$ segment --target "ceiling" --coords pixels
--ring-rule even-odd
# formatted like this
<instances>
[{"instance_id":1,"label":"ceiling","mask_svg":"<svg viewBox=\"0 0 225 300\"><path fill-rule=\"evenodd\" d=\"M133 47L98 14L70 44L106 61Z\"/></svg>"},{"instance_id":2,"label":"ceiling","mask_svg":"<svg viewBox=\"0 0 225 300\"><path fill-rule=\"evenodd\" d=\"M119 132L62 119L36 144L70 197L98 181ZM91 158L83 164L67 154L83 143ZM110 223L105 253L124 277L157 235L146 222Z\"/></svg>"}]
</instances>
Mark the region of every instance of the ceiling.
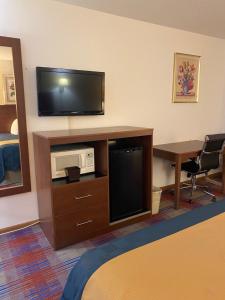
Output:
<instances>
[{"instance_id":1,"label":"ceiling","mask_svg":"<svg viewBox=\"0 0 225 300\"><path fill-rule=\"evenodd\" d=\"M184 30L221 38L225 39L225 0L147 0L56 0L62 2L72 4L116 15L127 17L152 23Z\"/></svg>"}]
</instances>

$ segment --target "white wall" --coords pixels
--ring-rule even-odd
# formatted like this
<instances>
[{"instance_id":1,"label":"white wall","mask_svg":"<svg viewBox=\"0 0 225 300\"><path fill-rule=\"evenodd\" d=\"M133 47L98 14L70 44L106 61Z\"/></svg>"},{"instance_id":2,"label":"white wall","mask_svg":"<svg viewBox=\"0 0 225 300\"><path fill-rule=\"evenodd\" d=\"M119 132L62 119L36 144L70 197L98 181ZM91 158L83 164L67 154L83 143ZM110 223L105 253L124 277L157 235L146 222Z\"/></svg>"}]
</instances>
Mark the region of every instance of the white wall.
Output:
<instances>
[{"instance_id":1,"label":"white wall","mask_svg":"<svg viewBox=\"0 0 225 300\"><path fill-rule=\"evenodd\" d=\"M0 0L0 35L21 38L24 73L27 118L29 137L31 173L32 177L32 192L25 194L0 199L0 227L9 226L38 218L35 187L32 141L32 131L57 129L119 125L130 125L150 127L154 128L154 144L193 139L203 139L205 133L225 132L225 40L218 39L124 18L65 4L50 0ZM37 117L37 105L35 79L35 66L43 66L106 71L106 112L104 116L79 117L65 117L43 118ZM201 61L200 88L200 98L198 104L171 104L172 88L173 62L174 52L183 52L202 56ZM168 163L160 160L154 160L154 185L165 185L171 183L173 179L172 174L168 168Z\"/></svg>"}]
</instances>

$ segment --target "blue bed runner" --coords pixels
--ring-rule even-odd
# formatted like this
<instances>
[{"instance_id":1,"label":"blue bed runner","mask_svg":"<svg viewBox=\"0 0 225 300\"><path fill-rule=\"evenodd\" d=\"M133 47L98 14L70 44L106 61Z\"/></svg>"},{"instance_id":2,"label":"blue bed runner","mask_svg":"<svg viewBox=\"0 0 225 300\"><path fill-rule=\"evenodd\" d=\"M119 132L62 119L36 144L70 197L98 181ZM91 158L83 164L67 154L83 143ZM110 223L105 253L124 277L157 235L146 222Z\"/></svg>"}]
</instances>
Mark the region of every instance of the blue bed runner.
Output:
<instances>
[{"instance_id":1,"label":"blue bed runner","mask_svg":"<svg viewBox=\"0 0 225 300\"><path fill-rule=\"evenodd\" d=\"M103 264L111 259L128 251L144 245L148 243L153 242L167 236L215 216L221 213L225 212L225 200L224 200L204 206L203 206L194 210L165 221L155 224L123 237L112 241L94 249L88 251L83 255L81 257L79 261L72 270L69 275L61 300L80 300L81 298L84 287L91 275Z\"/></svg>"}]
</instances>

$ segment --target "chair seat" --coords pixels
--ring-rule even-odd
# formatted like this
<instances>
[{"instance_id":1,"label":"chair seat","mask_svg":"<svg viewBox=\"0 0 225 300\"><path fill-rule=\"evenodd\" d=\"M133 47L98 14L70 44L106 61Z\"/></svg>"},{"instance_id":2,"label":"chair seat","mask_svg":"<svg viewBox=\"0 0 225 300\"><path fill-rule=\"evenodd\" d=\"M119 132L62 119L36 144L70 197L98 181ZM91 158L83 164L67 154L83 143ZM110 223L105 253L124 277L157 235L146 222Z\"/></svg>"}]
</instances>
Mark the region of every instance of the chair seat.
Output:
<instances>
[{"instance_id":1,"label":"chair seat","mask_svg":"<svg viewBox=\"0 0 225 300\"><path fill-rule=\"evenodd\" d=\"M186 171L187 173L196 174L198 173L200 168L199 165L200 164L198 164L193 160L189 161L188 161L181 164L181 169L182 171Z\"/></svg>"}]
</instances>

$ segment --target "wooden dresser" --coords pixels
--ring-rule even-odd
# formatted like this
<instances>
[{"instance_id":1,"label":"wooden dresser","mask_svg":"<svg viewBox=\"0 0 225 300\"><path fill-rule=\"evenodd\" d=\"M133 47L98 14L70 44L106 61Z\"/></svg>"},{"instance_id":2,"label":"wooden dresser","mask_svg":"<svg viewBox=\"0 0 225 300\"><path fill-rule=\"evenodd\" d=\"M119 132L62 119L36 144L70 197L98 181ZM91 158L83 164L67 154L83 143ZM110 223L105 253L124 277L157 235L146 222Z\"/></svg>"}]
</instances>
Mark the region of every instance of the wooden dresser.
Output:
<instances>
[{"instance_id":1,"label":"wooden dresser","mask_svg":"<svg viewBox=\"0 0 225 300\"><path fill-rule=\"evenodd\" d=\"M152 139L153 129L124 126L113 127L51 131L36 132L33 134L37 192L40 222L42 228L51 245L56 249L78 242L115 229L151 217L152 175ZM125 139L134 145L142 146L144 150L144 199L145 211L140 214L118 221L110 223L109 216L109 176L108 147L110 140ZM81 176L80 181L71 183L67 183L65 179L53 181L51 171L51 150L54 145L79 144L81 143L93 147L95 152L95 173Z\"/></svg>"}]
</instances>

